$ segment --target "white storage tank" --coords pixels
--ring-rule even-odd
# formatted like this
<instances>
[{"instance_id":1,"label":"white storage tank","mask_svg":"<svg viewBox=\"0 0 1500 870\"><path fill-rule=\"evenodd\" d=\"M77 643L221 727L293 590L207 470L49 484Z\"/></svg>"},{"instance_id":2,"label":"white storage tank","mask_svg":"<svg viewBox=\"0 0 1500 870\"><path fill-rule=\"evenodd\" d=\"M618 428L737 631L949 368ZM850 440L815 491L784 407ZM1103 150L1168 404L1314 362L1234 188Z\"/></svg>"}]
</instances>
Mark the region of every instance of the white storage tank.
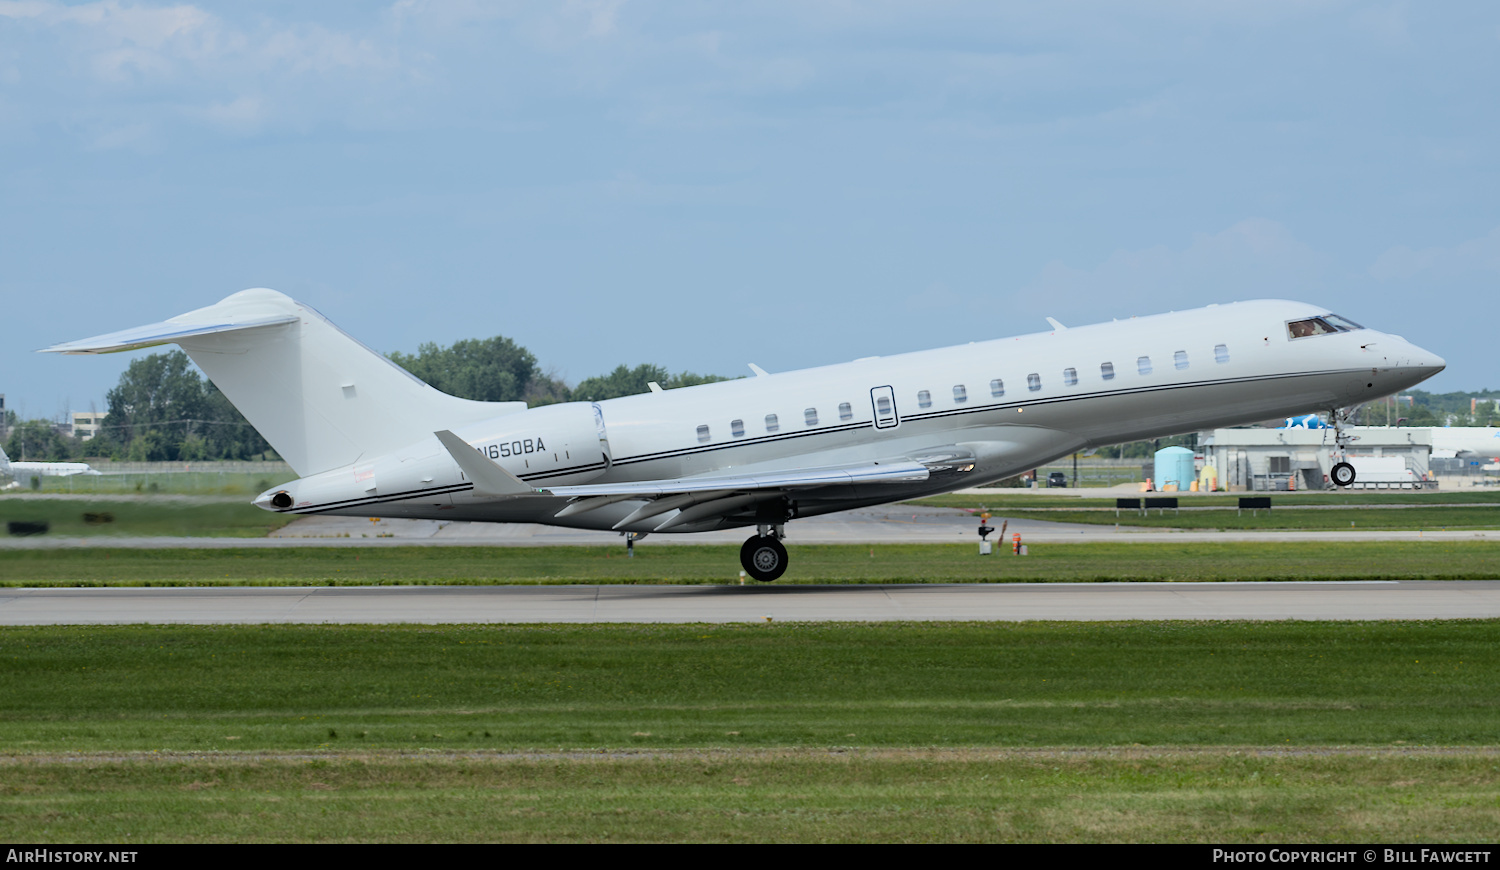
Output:
<instances>
[{"instance_id":1,"label":"white storage tank","mask_svg":"<svg viewBox=\"0 0 1500 870\"><path fill-rule=\"evenodd\" d=\"M1179 491L1187 491L1196 476L1193 450L1182 447L1168 447L1157 451L1154 458L1154 486L1157 491L1168 491L1169 486Z\"/></svg>"}]
</instances>

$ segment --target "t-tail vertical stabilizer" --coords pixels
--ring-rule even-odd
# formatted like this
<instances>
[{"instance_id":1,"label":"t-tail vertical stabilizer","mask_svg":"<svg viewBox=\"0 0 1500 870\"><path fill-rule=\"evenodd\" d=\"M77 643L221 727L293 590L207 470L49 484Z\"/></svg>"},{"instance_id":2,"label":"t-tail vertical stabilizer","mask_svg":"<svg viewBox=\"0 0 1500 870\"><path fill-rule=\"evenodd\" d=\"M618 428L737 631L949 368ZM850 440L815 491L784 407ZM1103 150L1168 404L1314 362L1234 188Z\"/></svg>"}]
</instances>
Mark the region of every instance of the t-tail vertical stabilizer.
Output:
<instances>
[{"instance_id":1,"label":"t-tail vertical stabilizer","mask_svg":"<svg viewBox=\"0 0 1500 870\"><path fill-rule=\"evenodd\" d=\"M339 329L311 307L270 289L251 289L236 293L215 304L159 323L46 348L44 352L75 354L110 353L172 343L178 344L298 474L305 477L432 438L433 432L525 410L524 402L492 403L464 400L437 391Z\"/></svg>"}]
</instances>

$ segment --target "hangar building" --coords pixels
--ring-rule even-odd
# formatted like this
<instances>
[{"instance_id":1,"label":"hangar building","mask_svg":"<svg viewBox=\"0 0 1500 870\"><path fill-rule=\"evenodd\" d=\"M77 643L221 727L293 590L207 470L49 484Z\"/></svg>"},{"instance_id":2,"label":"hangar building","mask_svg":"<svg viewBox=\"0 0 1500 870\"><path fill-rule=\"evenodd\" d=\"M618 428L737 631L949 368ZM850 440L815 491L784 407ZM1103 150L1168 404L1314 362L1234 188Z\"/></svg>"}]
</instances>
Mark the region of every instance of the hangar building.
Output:
<instances>
[{"instance_id":1,"label":"hangar building","mask_svg":"<svg viewBox=\"0 0 1500 870\"><path fill-rule=\"evenodd\" d=\"M1337 461L1333 429L1248 429L1219 429L1198 433L1198 448L1205 468L1211 466L1217 473L1219 485L1233 491L1268 491L1328 489L1327 476ZM1349 427L1349 431L1354 438L1347 451L1351 460L1374 457L1400 458L1415 478L1421 481L1428 480L1432 441L1432 431L1422 428Z\"/></svg>"}]
</instances>

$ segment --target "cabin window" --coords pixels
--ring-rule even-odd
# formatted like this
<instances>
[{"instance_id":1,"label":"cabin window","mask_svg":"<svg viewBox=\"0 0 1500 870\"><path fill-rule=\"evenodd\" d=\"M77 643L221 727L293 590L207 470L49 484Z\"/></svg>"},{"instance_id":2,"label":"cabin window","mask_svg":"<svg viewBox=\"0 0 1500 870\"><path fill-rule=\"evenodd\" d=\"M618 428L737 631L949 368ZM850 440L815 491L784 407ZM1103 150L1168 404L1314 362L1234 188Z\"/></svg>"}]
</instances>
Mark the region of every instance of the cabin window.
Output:
<instances>
[{"instance_id":1,"label":"cabin window","mask_svg":"<svg viewBox=\"0 0 1500 870\"><path fill-rule=\"evenodd\" d=\"M731 432L732 436L738 438L744 436L745 432L744 422L740 419L731 420Z\"/></svg>"},{"instance_id":2,"label":"cabin window","mask_svg":"<svg viewBox=\"0 0 1500 870\"><path fill-rule=\"evenodd\" d=\"M882 418L889 418L892 414L892 400L887 396L881 395L876 398L876 404L879 416Z\"/></svg>"},{"instance_id":3,"label":"cabin window","mask_svg":"<svg viewBox=\"0 0 1500 870\"><path fill-rule=\"evenodd\" d=\"M955 403L965 403L967 400L967 393L966 386L962 385L955 385L953 388L953 399Z\"/></svg>"},{"instance_id":4,"label":"cabin window","mask_svg":"<svg viewBox=\"0 0 1500 870\"><path fill-rule=\"evenodd\" d=\"M1041 380L1039 374L1035 373L1032 373L1027 375L1027 382L1028 390L1033 391L1039 391L1041 388Z\"/></svg>"},{"instance_id":5,"label":"cabin window","mask_svg":"<svg viewBox=\"0 0 1500 870\"><path fill-rule=\"evenodd\" d=\"M1100 369L1102 379L1107 381L1112 380L1115 376L1115 371L1112 362L1105 362L1101 364Z\"/></svg>"},{"instance_id":6,"label":"cabin window","mask_svg":"<svg viewBox=\"0 0 1500 870\"><path fill-rule=\"evenodd\" d=\"M806 426L814 426L818 425L818 413L816 408L807 408L804 412Z\"/></svg>"},{"instance_id":7,"label":"cabin window","mask_svg":"<svg viewBox=\"0 0 1500 870\"><path fill-rule=\"evenodd\" d=\"M1003 397L1005 393L1004 384L1002 379L993 379L990 383L990 389L992 397L998 398Z\"/></svg>"},{"instance_id":8,"label":"cabin window","mask_svg":"<svg viewBox=\"0 0 1500 870\"><path fill-rule=\"evenodd\" d=\"M1230 356L1226 345L1220 344L1215 346L1214 351L1216 363L1221 364L1229 362Z\"/></svg>"},{"instance_id":9,"label":"cabin window","mask_svg":"<svg viewBox=\"0 0 1500 870\"><path fill-rule=\"evenodd\" d=\"M1184 349L1174 352L1174 367L1179 370L1183 370L1189 368L1189 362L1187 353Z\"/></svg>"},{"instance_id":10,"label":"cabin window","mask_svg":"<svg viewBox=\"0 0 1500 870\"><path fill-rule=\"evenodd\" d=\"M1078 382L1077 369L1070 367L1064 369L1063 373L1064 381L1066 386L1075 386Z\"/></svg>"},{"instance_id":11,"label":"cabin window","mask_svg":"<svg viewBox=\"0 0 1500 870\"><path fill-rule=\"evenodd\" d=\"M696 430L697 434L697 440L701 443L707 443L710 439L710 430L708 425L699 425Z\"/></svg>"},{"instance_id":12,"label":"cabin window","mask_svg":"<svg viewBox=\"0 0 1500 870\"><path fill-rule=\"evenodd\" d=\"M920 408L930 408L932 403L930 392L926 390L922 390L918 392L918 403Z\"/></svg>"},{"instance_id":13,"label":"cabin window","mask_svg":"<svg viewBox=\"0 0 1500 870\"><path fill-rule=\"evenodd\" d=\"M852 419L852 405L846 402L839 405L839 416L841 421L848 421Z\"/></svg>"},{"instance_id":14,"label":"cabin window","mask_svg":"<svg viewBox=\"0 0 1500 870\"><path fill-rule=\"evenodd\" d=\"M773 433L779 431L779 423L777 414L772 413L765 416L765 425L767 433Z\"/></svg>"},{"instance_id":15,"label":"cabin window","mask_svg":"<svg viewBox=\"0 0 1500 870\"><path fill-rule=\"evenodd\" d=\"M1142 375L1149 375L1152 371L1152 366L1149 356L1142 356L1138 358L1138 372Z\"/></svg>"}]
</instances>

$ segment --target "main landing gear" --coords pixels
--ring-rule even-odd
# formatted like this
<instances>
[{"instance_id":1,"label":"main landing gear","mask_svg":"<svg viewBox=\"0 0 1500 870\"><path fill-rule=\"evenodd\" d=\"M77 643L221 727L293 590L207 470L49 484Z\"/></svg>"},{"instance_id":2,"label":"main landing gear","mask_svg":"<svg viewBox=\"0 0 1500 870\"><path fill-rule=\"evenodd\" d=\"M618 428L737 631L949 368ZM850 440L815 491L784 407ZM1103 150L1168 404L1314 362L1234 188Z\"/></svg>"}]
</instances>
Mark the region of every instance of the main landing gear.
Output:
<instances>
[{"instance_id":1,"label":"main landing gear","mask_svg":"<svg viewBox=\"0 0 1500 870\"><path fill-rule=\"evenodd\" d=\"M757 581L768 582L778 579L786 570L788 563L788 553L779 540L784 536L784 525L760 524L756 535L746 540L741 549L740 558L746 574Z\"/></svg>"}]
</instances>

